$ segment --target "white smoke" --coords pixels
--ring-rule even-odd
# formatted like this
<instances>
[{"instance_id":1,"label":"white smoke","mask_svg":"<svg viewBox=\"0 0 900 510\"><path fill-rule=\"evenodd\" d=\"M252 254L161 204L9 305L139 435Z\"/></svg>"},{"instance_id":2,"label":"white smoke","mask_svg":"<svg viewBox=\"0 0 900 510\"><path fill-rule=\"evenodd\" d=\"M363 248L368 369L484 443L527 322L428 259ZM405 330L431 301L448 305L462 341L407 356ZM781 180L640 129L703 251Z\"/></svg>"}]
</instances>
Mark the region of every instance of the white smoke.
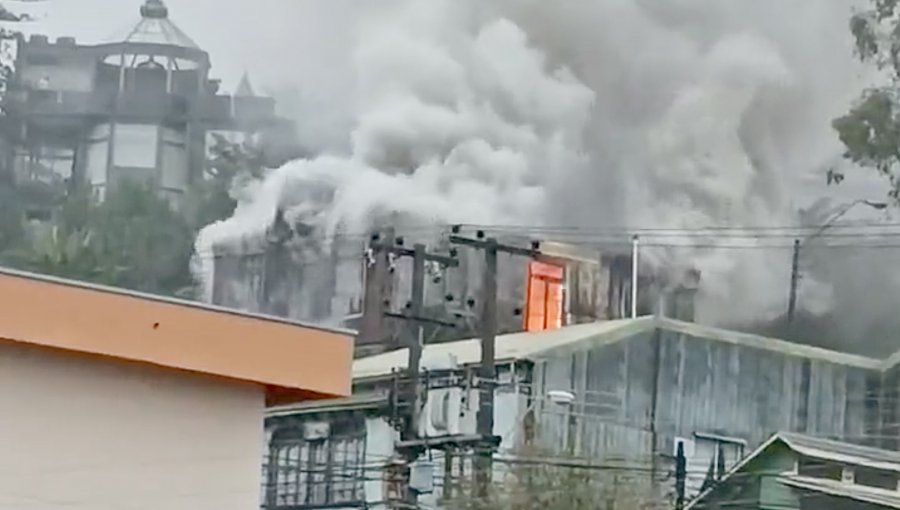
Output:
<instances>
[{"instance_id":1,"label":"white smoke","mask_svg":"<svg viewBox=\"0 0 900 510\"><path fill-rule=\"evenodd\" d=\"M547 217L546 192L550 181L584 163L581 138L589 122L593 93L563 67L549 67L541 52L529 46L526 33L506 19L485 20L469 28L466 16L473 5L446 0L431 2L408 2L362 22L358 45L352 57L356 93L346 101L355 107L350 154L295 161L275 170L238 209L234 217L206 228L198 240L198 252L207 253L213 244L262 232L271 222L278 206L295 215L293 209L307 206L307 188L313 184L334 191L333 200L318 211L309 211L327 236L339 226L354 232L366 231L377 213L394 212L432 222L540 223Z\"/></svg>"},{"instance_id":2,"label":"white smoke","mask_svg":"<svg viewBox=\"0 0 900 510\"><path fill-rule=\"evenodd\" d=\"M395 211L435 223L464 222L487 224L566 224L586 227L678 227L787 225L795 223L800 182L840 151L828 121L843 111L862 83L846 33L851 4L841 1L608 0L589 2L521 0L396 0L342 18L334 33L354 34L346 54L332 55L331 68L298 69L300 89L322 91L315 81L343 84L330 96L325 116L321 102L297 114L303 132L346 133L318 141L323 157L292 162L275 171L242 202L233 218L207 227L198 238L198 251L264 231L280 205L318 225L326 235L339 227L363 232L376 214ZM783 310L790 262L785 250L651 250L654 260L690 262L703 272L704 311L710 320L758 317ZM332 201L311 203L313 183L335 193Z\"/></svg>"}]
</instances>

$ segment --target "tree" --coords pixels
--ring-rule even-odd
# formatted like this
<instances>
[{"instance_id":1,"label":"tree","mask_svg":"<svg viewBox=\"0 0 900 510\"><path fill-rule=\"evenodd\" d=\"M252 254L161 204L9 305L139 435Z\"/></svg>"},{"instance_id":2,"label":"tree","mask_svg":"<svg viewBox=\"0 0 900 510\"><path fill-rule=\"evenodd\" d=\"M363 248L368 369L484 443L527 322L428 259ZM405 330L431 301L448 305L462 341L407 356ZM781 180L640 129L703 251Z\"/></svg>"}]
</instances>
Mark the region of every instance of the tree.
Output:
<instances>
[{"instance_id":1,"label":"tree","mask_svg":"<svg viewBox=\"0 0 900 510\"><path fill-rule=\"evenodd\" d=\"M896 202L900 202L900 100L900 25L900 0L872 0L868 8L855 13L851 18L850 30L855 40L855 54L863 62L871 64L888 75L888 81L885 85L865 90L847 114L834 120L832 124L845 148L844 157L860 166L872 168L890 182L889 196ZM842 173L833 169L827 173L828 184L839 184L845 178Z\"/></svg>"},{"instance_id":2,"label":"tree","mask_svg":"<svg viewBox=\"0 0 900 510\"><path fill-rule=\"evenodd\" d=\"M584 510L602 508L614 508L622 510L640 510L667 507L671 495L660 493L660 489L647 465L619 459L585 459L572 456L555 454L545 449L527 448L514 457L495 461L495 476L487 499L477 498L471 478L448 481L450 488L445 483L442 505L449 510Z\"/></svg>"},{"instance_id":3,"label":"tree","mask_svg":"<svg viewBox=\"0 0 900 510\"><path fill-rule=\"evenodd\" d=\"M19 198L14 190L10 187L0 185L0 252L10 249L14 246L21 242L25 235L24 220L24 209Z\"/></svg>"},{"instance_id":4,"label":"tree","mask_svg":"<svg viewBox=\"0 0 900 510\"><path fill-rule=\"evenodd\" d=\"M173 209L151 189L135 184L125 184L110 192L104 202L97 204L84 195L71 196L57 213L54 220L36 229L27 241L3 254L3 262L14 267L34 272L163 295L188 296L194 288L189 266L195 232L184 217Z\"/></svg>"}]
</instances>

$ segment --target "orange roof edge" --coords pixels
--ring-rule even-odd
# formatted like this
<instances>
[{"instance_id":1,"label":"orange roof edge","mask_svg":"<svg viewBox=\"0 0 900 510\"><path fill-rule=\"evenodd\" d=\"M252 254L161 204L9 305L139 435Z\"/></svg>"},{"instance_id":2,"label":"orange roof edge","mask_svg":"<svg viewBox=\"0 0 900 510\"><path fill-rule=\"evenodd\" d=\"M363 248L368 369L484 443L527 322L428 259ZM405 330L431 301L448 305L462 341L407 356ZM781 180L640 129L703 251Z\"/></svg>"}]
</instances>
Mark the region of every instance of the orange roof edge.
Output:
<instances>
[{"instance_id":1,"label":"orange roof edge","mask_svg":"<svg viewBox=\"0 0 900 510\"><path fill-rule=\"evenodd\" d=\"M0 320L0 338L13 342L70 352L96 355L124 362L140 363L264 385L267 390L267 400L271 405L350 395L354 332L302 324L273 317L245 313L199 304L0 268L0 300L4 305Z\"/></svg>"}]
</instances>

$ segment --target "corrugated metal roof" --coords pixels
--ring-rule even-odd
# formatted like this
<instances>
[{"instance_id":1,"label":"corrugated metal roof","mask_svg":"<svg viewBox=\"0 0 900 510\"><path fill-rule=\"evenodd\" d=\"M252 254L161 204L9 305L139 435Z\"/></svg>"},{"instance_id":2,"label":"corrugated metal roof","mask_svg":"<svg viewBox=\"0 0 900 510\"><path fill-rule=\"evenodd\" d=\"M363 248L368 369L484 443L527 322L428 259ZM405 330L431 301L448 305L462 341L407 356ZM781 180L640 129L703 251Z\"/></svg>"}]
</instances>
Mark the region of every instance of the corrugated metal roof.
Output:
<instances>
[{"instance_id":1,"label":"corrugated metal roof","mask_svg":"<svg viewBox=\"0 0 900 510\"><path fill-rule=\"evenodd\" d=\"M873 370L883 370L890 367L884 361L864 356L840 352L763 336L745 333L665 318L658 318L658 325L663 330L682 333L696 337L703 338L779 352L784 354Z\"/></svg>"},{"instance_id":2,"label":"corrugated metal roof","mask_svg":"<svg viewBox=\"0 0 900 510\"><path fill-rule=\"evenodd\" d=\"M900 494L895 490L882 489L849 483L843 483L839 481L793 475L786 475L776 478L779 482L785 485L799 489L826 494L836 497L851 499L884 507L900 509Z\"/></svg>"},{"instance_id":3,"label":"corrugated metal roof","mask_svg":"<svg viewBox=\"0 0 900 510\"><path fill-rule=\"evenodd\" d=\"M516 333L497 336L496 357L497 361L522 360L533 360L550 355L552 351L563 348L578 349L585 348L591 343L607 344L626 339L630 336L656 328L706 339L778 352L794 356L820 360L844 365L876 370L883 369L883 362L875 359L764 337L657 317L645 317L636 319L616 320L569 326L556 330L532 333ZM422 358L422 367L430 370L443 369L474 364L480 361L480 339L469 339L458 341L424 346ZM363 378L384 376L407 367L408 349L397 350L359 359L354 362L354 378Z\"/></svg>"},{"instance_id":4,"label":"corrugated metal roof","mask_svg":"<svg viewBox=\"0 0 900 510\"><path fill-rule=\"evenodd\" d=\"M516 333L498 336L496 340L496 357L497 361L526 360L534 360L549 351L601 337L611 342L622 338L612 333L619 332L636 333L642 330L652 329L655 323L653 316L637 319L608 321L577 325L549 331ZM474 364L480 361L481 351L479 338L445 343L426 345L423 350L421 367L431 370L443 369ZM376 377L390 374L393 370L406 369L409 350L405 348L356 360L353 369L354 378Z\"/></svg>"},{"instance_id":5,"label":"corrugated metal roof","mask_svg":"<svg viewBox=\"0 0 900 510\"><path fill-rule=\"evenodd\" d=\"M794 433L783 432L778 434L778 438L793 450L805 456L852 465L857 465L886 470L900 472L900 452L893 451L870 447Z\"/></svg>"},{"instance_id":6,"label":"corrugated metal roof","mask_svg":"<svg viewBox=\"0 0 900 510\"><path fill-rule=\"evenodd\" d=\"M900 452L881 449L790 432L780 432L775 434L734 466L729 471L719 484L701 493L686 506L684 510L692 510L711 493L734 474L743 470L746 465L765 451L774 443L780 442L797 453L815 458L853 466L861 466L889 471L900 472ZM857 499L850 494L858 495L885 492L864 486L836 482L846 489L842 494L834 494ZM824 479L808 478L817 482L817 486L821 489L832 484ZM798 480L807 478L791 475L789 479Z\"/></svg>"}]
</instances>

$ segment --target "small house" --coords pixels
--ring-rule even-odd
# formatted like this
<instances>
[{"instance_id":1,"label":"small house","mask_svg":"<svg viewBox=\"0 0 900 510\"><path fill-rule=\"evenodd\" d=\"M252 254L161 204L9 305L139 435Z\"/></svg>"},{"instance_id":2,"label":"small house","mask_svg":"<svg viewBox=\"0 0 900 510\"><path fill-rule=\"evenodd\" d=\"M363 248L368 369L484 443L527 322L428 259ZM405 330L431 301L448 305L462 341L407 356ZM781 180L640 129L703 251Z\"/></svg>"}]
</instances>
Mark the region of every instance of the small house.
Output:
<instances>
[{"instance_id":1,"label":"small house","mask_svg":"<svg viewBox=\"0 0 900 510\"><path fill-rule=\"evenodd\" d=\"M900 479L900 453L892 451L799 434L782 432L773 436L735 466L721 479L713 482L700 496L687 505L686 509L707 510L728 508L800 510L872 510L900 508L900 491L897 486Z\"/></svg>"}]
</instances>

